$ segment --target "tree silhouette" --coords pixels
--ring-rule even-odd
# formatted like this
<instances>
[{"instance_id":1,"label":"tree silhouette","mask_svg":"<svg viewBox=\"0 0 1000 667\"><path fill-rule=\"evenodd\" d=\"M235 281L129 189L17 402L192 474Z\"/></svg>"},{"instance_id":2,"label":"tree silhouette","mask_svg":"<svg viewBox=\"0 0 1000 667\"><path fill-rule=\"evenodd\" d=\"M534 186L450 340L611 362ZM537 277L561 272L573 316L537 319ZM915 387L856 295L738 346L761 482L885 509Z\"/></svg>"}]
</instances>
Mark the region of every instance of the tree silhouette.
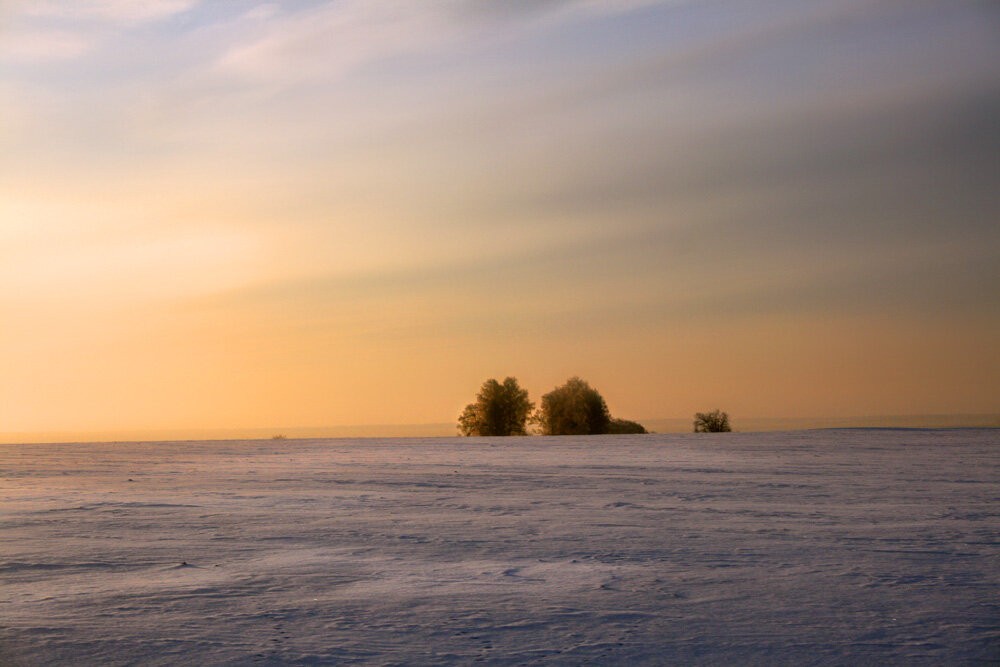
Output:
<instances>
[{"instance_id":1,"label":"tree silhouette","mask_svg":"<svg viewBox=\"0 0 1000 667\"><path fill-rule=\"evenodd\" d=\"M458 418L458 430L465 436L506 436L526 434L525 425L535 405L528 400L528 392L520 387L516 379L508 376L502 384L491 378L484 382L477 396L476 402L468 405Z\"/></svg>"},{"instance_id":2,"label":"tree silhouette","mask_svg":"<svg viewBox=\"0 0 1000 667\"><path fill-rule=\"evenodd\" d=\"M707 413L696 413L694 423L694 432L731 432L728 414L719 410L715 410Z\"/></svg>"},{"instance_id":3,"label":"tree silhouette","mask_svg":"<svg viewBox=\"0 0 1000 667\"><path fill-rule=\"evenodd\" d=\"M608 433L611 421L609 410L602 396L586 382L578 377L572 377L563 385L544 395L541 401L541 406L534 418L543 435L580 435Z\"/></svg>"}]
</instances>

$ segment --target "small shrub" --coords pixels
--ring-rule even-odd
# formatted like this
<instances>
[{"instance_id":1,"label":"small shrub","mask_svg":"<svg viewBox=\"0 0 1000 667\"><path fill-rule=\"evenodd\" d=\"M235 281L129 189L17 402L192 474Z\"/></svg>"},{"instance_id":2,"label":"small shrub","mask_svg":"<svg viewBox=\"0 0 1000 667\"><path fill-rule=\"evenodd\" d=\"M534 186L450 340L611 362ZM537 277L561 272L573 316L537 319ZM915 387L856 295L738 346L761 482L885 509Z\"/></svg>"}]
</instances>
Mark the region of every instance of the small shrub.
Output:
<instances>
[{"instance_id":1,"label":"small shrub","mask_svg":"<svg viewBox=\"0 0 1000 667\"><path fill-rule=\"evenodd\" d=\"M719 410L705 413L696 413L694 423L694 432L730 432L731 430L728 414Z\"/></svg>"},{"instance_id":2,"label":"small shrub","mask_svg":"<svg viewBox=\"0 0 1000 667\"><path fill-rule=\"evenodd\" d=\"M636 422L619 418L613 418L610 423L607 433L612 434L644 434L648 433L644 426Z\"/></svg>"}]
</instances>

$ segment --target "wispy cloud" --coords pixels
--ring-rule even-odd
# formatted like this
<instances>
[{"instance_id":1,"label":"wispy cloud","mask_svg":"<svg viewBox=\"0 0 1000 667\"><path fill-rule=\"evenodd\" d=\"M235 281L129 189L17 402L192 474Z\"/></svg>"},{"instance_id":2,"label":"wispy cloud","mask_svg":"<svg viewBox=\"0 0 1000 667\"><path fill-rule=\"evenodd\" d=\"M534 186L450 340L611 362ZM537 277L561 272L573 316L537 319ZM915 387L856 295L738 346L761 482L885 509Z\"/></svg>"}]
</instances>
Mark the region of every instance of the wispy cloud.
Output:
<instances>
[{"instance_id":1,"label":"wispy cloud","mask_svg":"<svg viewBox=\"0 0 1000 667\"><path fill-rule=\"evenodd\" d=\"M64 21L97 21L128 25L133 25L163 19L189 10L199 4L199 0L32 0L19 5L20 10L27 16Z\"/></svg>"},{"instance_id":2,"label":"wispy cloud","mask_svg":"<svg viewBox=\"0 0 1000 667\"><path fill-rule=\"evenodd\" d=\"M37 0L30 2L13 2L2 9L7 25L0 29L0 62L17 65L45 64L60 61L69 61L91 52L114 35L116 30L127 30L168 18L189 10L196 6L200 0L152 0L137 2L126 0L82 0L78 2L67 2L59 0Z\"/></svg>"},{"instance_id":3,"label":"wispy cloud","mask_svg":"<svg viewBox=\"0 0 1000 667\"><path fill-rule=\"evenodd\" d=\"M665 4L662 0L635 0L613 3L566 0L538 0L500 3L488 2L457 3L450 0L434 0L416 3L403 0L342 0L278 16L271 16L259 34L242 43L232 45L216 62L213 68L216 72L253 80L289 82L340 76L360 66L417 53L450 54L457 48L475 48L481 44L509 38L510 26L498 25L497 20L514 24L515 29L523 30L527 21L552 21L576 19L585 16L625 13L646 5Z\"/></svg>"},{"instance_id":4,"label":"wispy cloud","mask_svg":"<svg viewBox=\"0 0 1000 667\"><path fill-rule=\"evenodd\" d=\"M33 63L73 59L85 53L95 46L96 40L89 36L78 32L63 30L33 30L0 36L0 61L19 63Z\"/></svg>"}]
</instances>

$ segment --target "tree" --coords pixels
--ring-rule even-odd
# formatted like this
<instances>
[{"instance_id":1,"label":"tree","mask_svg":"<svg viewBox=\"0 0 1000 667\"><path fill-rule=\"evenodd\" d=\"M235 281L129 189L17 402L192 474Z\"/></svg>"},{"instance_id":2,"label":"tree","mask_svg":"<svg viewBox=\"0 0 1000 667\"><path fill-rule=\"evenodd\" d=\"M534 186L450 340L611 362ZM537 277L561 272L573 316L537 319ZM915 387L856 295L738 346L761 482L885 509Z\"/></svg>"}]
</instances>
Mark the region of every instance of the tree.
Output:
<instances>
[{"instance_id":1,"label":"tree","mask_svg":"<svg viewBox=\"0 0 1000 667\"><path fill-rule=\"evenodd\" d=\"M707 413L696 413L694 423L694 432L731 432L728 414L719 410L715 410Z\"/></svg>"},{"instance_id":2,"label":"tree","mask_svg":"<svg viewBox=\"0 0 1000 667\"><path fill-rule=\"evenodd\" d=\"M646 434L648 431L640 424L634 421L617 418L613 418L610 423L607 433L612 434Z\"/></svg>"},{"instance_id":3,"label":"tree","mask_svg":"<svg viewBox=\"0 0 1000 667\"><path fill-rule=\"evenodd\" d=\"M516 379L508 376L502 384L492 378L484 382L475 402L467 406L458 418L458 429L464 436L506 436L526 434L525 425L534 408L534 404L528 400L528 391L520 388Z\"/></svg>"},{"instance_id":4,"label":"tree","mask_svg":"<svg viewBox=\"0 0 1000 667\"><path fill-rule=\"evenodd\" d=\"M578 377L572 377L564 385L553 390L542 397L540 408L533 419L539 426L543 435L573 435L600 434L609 432L611 417L607 406L602 396L586 382Z\"/></svg>"}]
</instances>

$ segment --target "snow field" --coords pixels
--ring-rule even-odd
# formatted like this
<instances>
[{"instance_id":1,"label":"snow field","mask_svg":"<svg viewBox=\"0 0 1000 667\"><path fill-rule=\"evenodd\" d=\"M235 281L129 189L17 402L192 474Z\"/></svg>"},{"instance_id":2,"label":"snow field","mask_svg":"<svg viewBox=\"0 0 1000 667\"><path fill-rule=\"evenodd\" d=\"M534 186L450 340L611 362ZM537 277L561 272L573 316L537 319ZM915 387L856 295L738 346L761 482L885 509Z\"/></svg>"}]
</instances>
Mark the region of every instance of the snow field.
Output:
<instances>
[{"instance_id":1,"label":"snow field","mask_svg":"<svg viewBox=\"0 0 1000 667\"><path fill-rule=\"evenodd\" d=\"M992 430L844 430L776 433L524 438L474 438L0 445L0 661L17 665L490 664L995 664L1000 658L1000 433Z\"/></svg>"}]
</instances>

